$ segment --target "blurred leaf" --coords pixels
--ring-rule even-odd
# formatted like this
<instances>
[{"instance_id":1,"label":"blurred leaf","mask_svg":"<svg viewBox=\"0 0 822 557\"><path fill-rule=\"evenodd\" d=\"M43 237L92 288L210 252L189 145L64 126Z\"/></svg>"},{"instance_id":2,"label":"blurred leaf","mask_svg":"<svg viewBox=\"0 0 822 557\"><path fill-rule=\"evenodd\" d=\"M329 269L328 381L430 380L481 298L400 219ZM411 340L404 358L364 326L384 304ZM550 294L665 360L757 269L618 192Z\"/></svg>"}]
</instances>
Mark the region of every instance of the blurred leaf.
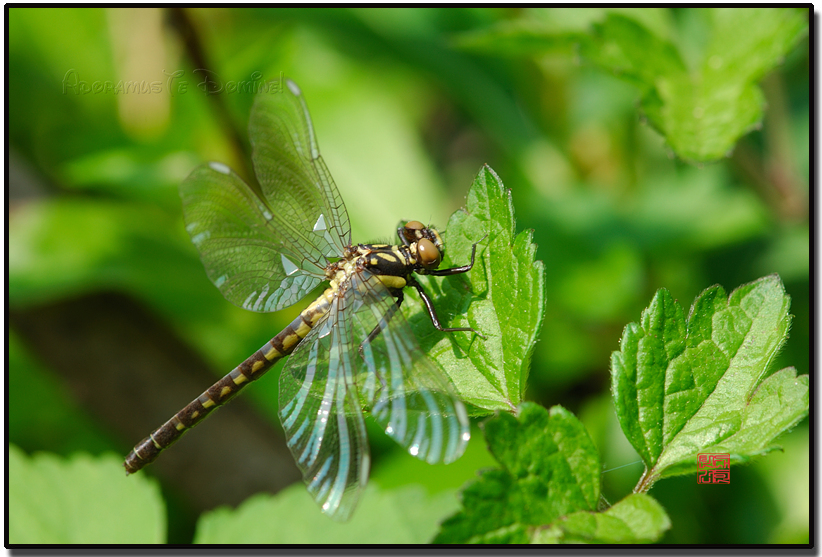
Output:
<instances>
[{"instance_id":1,"label":"blurred leaf","mask_svg":"<svg viewBox=\"0 0 822 557\"><path fill-rule=\"evenodd\" d=\"M457 44L462 48L511 55L559 52L572 55L576 46L584 58L639 87L643 94L642 107L652 126L658 130L682 159L696 162L716 160L726 156L740 137L760 125L764 108L764 97L756 82L781 61L808 29L804 10L780 8L726 8L704 10L709 28L707 41L694 65L686 64L684 40L674 41L668 39L663 17L649 17L640 10L575 10L586 14L573 20L550 17L558 12L531 11L528 18L502 22L489 29L467 33L459 37Z\"/></svg>"},{"instance_id":2,"label":"blurred leaf","mask_svg":"<svg viewBox=\"0 0 822 557\"><path fill-rule=\"evenodd\" d=\"M454 42L458 48L509 56L560 52L570 55L575 47L585 36L582 31L562 30L545 21L529 19L520 19L500 22L491 28L473 31L459 35Z\"/></svg>"},{"instance_id":3,"label":"blurred leaf","mask_svg":"<svg viewBox=\"0 0 822 557\"><path fill-rule=\"evenodd\" d=\"M808 441L807 424L803 424L779 440L785 452L774 452L766 459L760 460L752 467L758 470L762 482L768 486L770 494L781 513L782 520L774 524L768 535L767 543L781 544L790 543L809 543L809 535L812 522L810 508L813 499L807 495L813 492L810 468L815 459L811 457L811 445Z\"/></svg>"},{"instance_id":4,"label":"blurred leaf","mask_svg":"<svg viewBox=\"0 0 822 557\"><path fill-rule=\"evenodd\" d=\"M582 55L594 63L636 84L643 92L642 107L652 126L665 136L670 145L681 158L691 161L711 161L727 156L739 138L761 123L764 106L763 93L755 83L777 65L807 31L805 11L782 8L726 8L706 10L709 37L696 67L687 67L683 59L682 46L660 38L638 22L620 15L609 15L604 23L595 25L592 40L582 42Z\"/></svg>"},{"instance_id":5,"label":"blurred leaf","mask_svg":"<svg viewBox=\"0 0 822 557\"><path fill-rule=\"evenodd\" d=\"M464 258L475 242L479 242L477 264L468 274L470 283L455 277L426 281L426 287L433 296L438 310L461 316L447 326L471 326L488 338L483 339L471 333L439 334L431 327L428 316L418 312L412 321L417 323L416 331L424 350L441 365L452 380L461 399L487 413L499 409L510 411L521 402L527 379L531 354L540 330L544 312L545 287L543 263L534 259L536 247L531 241L532 231L525 231L515 236L515 224L510 192L490 167L484 166L476 177L469 193L465 210L455 212L449 221L445 243L452 264L465 264L464 259L454 263L454 253Z\"/></svg>"},{"instance_id":6,"label":"blurred leaf","mask_svg":"<svg viewBox=\"0 0 822 557\"><path fill-rule=\"evenodd\" d=\"M706 290L696 299L686 323L682 309L665 289L658 291L651 304L642 314L641 323L627 325L621 343L621 350L612 355L613 396L622 429L646 464L643 484L648 487L661 477L691 473L697 470L697 452L729 453L733 462L740 463L775 449L773 440L804 418L808 412L808 376L798 376L792 367L773 373L768 368L785 341L790 323L789 300L777 275L772 275L736 289L728 298L721 287L715 286Z\"/></svg>"},{"instance_id":7,"label":"blurred leaf","mask_svg":"<svg viewBox=\"0 0 822 557\"><path fill-rule=\"evenodd\" d=\"M646 270L642 250L667 258L673 253L696 254L706 250L730 246L765 235L771 222L767 207L752 191L731 187L727 170L719 164L700 168L688 167L675 174L654 175L643 181L635 195L627 198L612 197L587 189L576 190L548 204L543 197L529 200L546 224L536 231L539 246L551 254L551 265L546 269L547 279L553 287L547 292L549 305L559 305L573 311L573 318L606 319L620 318L642 292Z\"/></svg>"},{"instance_id":8,"label":"blurred leaf","mask_svg":"<svg viewBox=\"0 0 822 557\"><path fill-rule=\"evenodd\" d=\"M585 9L573 8L533 8L523 10L525 15L519 19L498 22L489 28L470 31L457 36L454 42L456 47L498 55L521 55L559 52L573 55L578 44L587 39L591 25L602 20L610 13L622 14L637 20L658 33L667 36L669 25L669 10L658 8L641 8L619 7L596 8L586 7Z\"/></svg>"},{"instance_id":9,"label":"blurred leaf","mask_svg":"<svg viewBox=\"0 0 822 557\"><path fill-rule=\"evenodd\" d=\"M495 462L486 445L480 441L481 436L477 427L472 427L471 435L473 441L468 443L464 454L453 463L432 465L410 455L406 451L396 450L380 458L371 471L370 480L385 489L396 489L406 485L411 481L425 488L427 493L433 494L447 491L453 493L468 481L474 479L478 469L493 466ZM373 449L374 441L380 438L391 444L392 450L398 446L386 436L381 428L372 435L368 435ZM367 424L373 420L367 420Z\"/></svg>"},{"instance_id":10,"label":"blurred leaf","mask_svg":"<svg viewBox=\"0 0 822 557\"><path fill-rule=\"evenodd\" d=\"M61 170L63 182L67 187L77 190L87 190L159 205L177 211L181 205L177 186L198 162L191 153L175 152L158 159L148 158L137 149L114 148L116 149L100 150L85 156L79 157L64 164Z\"/></svg>"},{"instance_id":11,"label":"blurred leaf","mask_svg":"<svg viewBox=\"0 0 822 557\"><path fill-rule=\"evenodd\" d=\"M335 522L319 513L316 504L300 482L274 496L262 494L250 498L236 509L220 508L204 514L198 524L194 543L213 544L415 544L427 542L435 532L439 521L457 507L452 491L448 491L432 496L426 495L424 489L413 485L391 490L380 490L372 481L365 489L357 510L349 522L343 524Z\"/></svg>"},{"instance_id":12,"label":"blurred leaf","mask_svg":"<svg viewBox=\"0 0 822 557\"><path fill-rule=\"evenodd\" d=\"M10 330L7 335L7 390L15 395L8 398L6 418L8 441L16 444L26 450L33 450L47 447L50 452L64 454L79 447L91 452L111 449L115 446L90 416L75 402L65 384L55 377L28 354L14 330Z\"/></svg>"},{"instance_id":13,"label":"blurred leaf","mask_svg":"<svg viewBox=\"0 0 822 557\"><path fill-rule=\"evenodd\" d=\"M39 454L29 458L14 445L10 445L8 455L8 544L142 544L165 543L165 511L157 484L146 476L126 477L120 458L113 455L97 458L79 454L69 459L61 459L49 454Z\"/></svg>"},{"instance_id":14,"label":"blurred leaf","mask_svg":"<svg viewBox=\"0 0 822 557\"><path fill-rule=\"evenodd\" d=\"M671 521L660 504L653 498L645 494L631 494L605 511L598 513L583 511L573 513L556 522L547 528L539 529L532 539L532 543L623 543L627 544L650 543L659 540L663 533L671 527Z\"/></svg>"},{"instance_id":15,"label":"blurred leaf","mask_svg":"<svg viewBox=\"0 0 822 557\"><path fill-rule=\"evenodd\" d=\"M538 528L577 511L594 511L600 496L600 463L596 448L582 425L570 412L556 405L549 411L533 403L522 403L518 418L502 412L485 424L486 438L492 453L502 467L483 471L479 479L465 488L462 494L462 510L444 522L433 543L526 543L533 540Z\"/></svg>"},{"instance_id":16,"label":"blurred leaf","mask_svg":"<svg viewBox=\"0 0 822 557\"><path fill-rule=\"evenodd\" d=\"M777 272L784 282L805 281L809 275L811 248L811 236L807 221L801 223L789 224L776 230L770 237L770 244L760 255L756 264L756 269L762 273Z\"/></svg>"},{"instance_id":17,"label":"blurred leaf","mask_svg":"<svg viewBox=\"0 0 822 557\"><path fill-rule=\"evenodd\" d=\"M123 140L116 118L116 97L105 94L80 94L72 85L77 80L92 81L114 78L109 39L106 31L105 9L59 8L47 11L17 7L9 10L9 98L15 109L9 120L10 141L39 164L44 172L51 173L53 165L71 156L99 148L102 136L108 145ZM72 33L58 33L57 29L71 29Z\"/></svg>"},{"instance_id":18,"label":"blurred leaf","mask_svg":"<svg viewBox=\"0 0 822 557\"><path fill-rule=\"evenodd\" d=\"M179 220L151 206L81 198L61 199L26 204L12 212L9 219L9 295L16 305L30 304L95 290L114 289L135 293L169 315L199 315L203 310L202 297L217 295L205 278L193 247L188 242Z\"/></svg>"},{"instance_id":19,"label":"blurred leaf","mask_svg":"<svg viewBox=\"0 0 822 557\"><path fill-rule=\"evenodd\" d=\"M752 191L731 186L726 168L719 165L712 165L704 168L689 167L674 175L655 177L652 185L647 186L642 195L623 209L621 226L632 232L632 239L658 251L668 253L672 250L705 250L734 244L765 234L771 221L767 206Z\"/></svg>"}]
</instances>

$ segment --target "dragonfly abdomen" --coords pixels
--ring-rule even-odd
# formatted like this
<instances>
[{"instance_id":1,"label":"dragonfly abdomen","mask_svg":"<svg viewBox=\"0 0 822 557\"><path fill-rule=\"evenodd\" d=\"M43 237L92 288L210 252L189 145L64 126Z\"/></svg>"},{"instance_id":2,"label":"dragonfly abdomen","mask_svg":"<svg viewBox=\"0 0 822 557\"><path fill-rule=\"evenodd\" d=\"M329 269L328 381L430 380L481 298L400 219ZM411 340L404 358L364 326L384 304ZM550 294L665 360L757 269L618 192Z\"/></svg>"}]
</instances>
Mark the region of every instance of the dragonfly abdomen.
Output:
<instances>
[{"instance_id":1,"label":"dragonfly abdomen","mask_svg":"<svg viewBox=\"0 0 822 557\"><path fill-rule=\"evenodd\" d=\"M328 310L336 288L329 288L285 328L262 347L177 413L169 420L136 445L126 458L124 464L127 474L135 473L155 460L163 450L169 447L187 431L202 421L213 411L228 402L244 387L262 376L281 359L290 354L311 329Z\"/></svg>"}]
</instances>

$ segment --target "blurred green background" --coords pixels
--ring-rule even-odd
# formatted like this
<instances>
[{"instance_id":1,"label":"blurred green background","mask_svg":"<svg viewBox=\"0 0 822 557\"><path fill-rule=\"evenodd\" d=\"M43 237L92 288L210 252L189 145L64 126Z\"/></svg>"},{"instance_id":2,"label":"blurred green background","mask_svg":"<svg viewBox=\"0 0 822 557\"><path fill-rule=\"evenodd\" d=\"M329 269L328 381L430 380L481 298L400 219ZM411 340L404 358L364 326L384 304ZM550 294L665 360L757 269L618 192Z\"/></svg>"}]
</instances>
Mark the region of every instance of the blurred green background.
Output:
<instances>
[{"instance_id":1,"label":"blurred green background","mask_svg":"<svg viewBox=\"0 0 822 557\"><path fill-rule=\"evenodd\" d=\"M547 406L559 403L577 414L590 430L604 461L603 493L612 504L630 492L642 468L618 426L609 395L609 359L627 322L636 321L658 287L667 287L686 309L701 290L718 282L728 291L770 273L779 273L792 300L792 336L774 365L809 372L809 46L805 37L761 83L767 103L764 121L718 163L697 165L681 162L638 113L639 90L617 76L586 63L571 47L514 55L460 48L456 38L507 21L541 17L560 28L599 18L603 12L583 9L528 12L512 9L203 9L9 9L8 14L8 440L28 452L126 454L135 443L273 336L296 315L300 307L265 316L232 307L208 281L184 228L177 185L200 162L219 159L248 177L247 121L255 86L286 75L300 85L310 108L322 152L350 212L354 241L389 240L400 218L444 225L459 206L482 163L488 163L512 191L518 229L532 228L547 275L547 313L533 359L526 398ZM235 505L257 491L274 492L300 479L278 430L276 371L168 451L147 472L158 476L169 511L169 542L188 542L199 514L220 504ZM808 543L809 463L807 421L781 441L786 450L734 471L729 486L698 486L692 477L660 481L651 492L671 515L673 526L663 541L674 543ZM373 479L385 488L420 483L431 493L459 487L491 462L477 430L467 455L451 467L420 467L373 427ZM690 38L706 18L700 10L643 10L664 35Z\"/></svg>"}]
</instances>

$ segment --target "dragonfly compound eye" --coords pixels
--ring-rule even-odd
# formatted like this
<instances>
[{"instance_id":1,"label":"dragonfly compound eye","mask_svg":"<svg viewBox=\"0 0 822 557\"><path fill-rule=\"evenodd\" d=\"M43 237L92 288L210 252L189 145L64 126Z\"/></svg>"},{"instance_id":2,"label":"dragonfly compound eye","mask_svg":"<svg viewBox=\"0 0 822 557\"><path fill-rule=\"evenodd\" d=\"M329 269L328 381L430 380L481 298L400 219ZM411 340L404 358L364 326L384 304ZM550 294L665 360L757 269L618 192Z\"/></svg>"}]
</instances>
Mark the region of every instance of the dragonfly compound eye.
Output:
<instances>
[{"instance_id":1,"label":"dragonfly compound eye","mask_svg":"<svg viewBox=\"0 0 822 557\"><path fill-rule=\"evenodd\" d=\"M406 246L424 237L425 227L420 221L409 221L398 230L401 239Z\"/></svg>"},{"instance_id":2,"label":"dragonfly compound eye","mask_svg":"<svg viewBox=\"0 0 822 557\"><path fill-rule=\"evenodd\" d=\"M427 269L434 269L441 263L441 255L435 244L426 238L422 238L417 244L417 253L420 264Z\"/></svg>"}]
</instances>

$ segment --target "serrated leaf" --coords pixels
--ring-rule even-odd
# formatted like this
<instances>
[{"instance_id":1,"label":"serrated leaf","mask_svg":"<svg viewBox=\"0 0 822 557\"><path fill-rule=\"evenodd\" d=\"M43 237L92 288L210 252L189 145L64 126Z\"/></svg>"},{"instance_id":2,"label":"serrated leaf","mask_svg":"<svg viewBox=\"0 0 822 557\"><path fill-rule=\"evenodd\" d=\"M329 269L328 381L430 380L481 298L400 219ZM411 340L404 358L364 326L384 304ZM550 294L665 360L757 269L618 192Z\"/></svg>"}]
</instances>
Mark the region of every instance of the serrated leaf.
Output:
<instances>
[{"instance_id":1,"label":"serrated leaf","mask_svg":"<svg viewBox=\"0 0 822 557\"><path fill-rule=\"evenodd\" d=\"M707 41L701 45L697 59L686 62L687 38L669 39L666 22L671 17L659 10L609 8L605 9L528 11L526 18L500 23L490 29L470 32L458 37L456 44L462 48L502 55L532 55L552 52L573 53L576 46L583 58L637 86L642 93L641 107L650 124L661 133L678 156L688 161L705 162L725 158L739 138L760 124L765 104L762 92L756 83L780 62L807 31L806 10L791 8L735 8L709 9L699 12L705 19Z\"/></svg>"},{"instance_id":2,"label":"serrated leaf","mask_svg":"<svg viewBox=\"0 0 822 557\"><path fill-rule=\"evenodd\" d=\"M743 462L774 449L773 440L804 418L808 412L808 376L798 376L792 367L772 374L770 364L786 339L790 323L789 300L777 275L771 275L740 287L728 297L720 286L711 287L698 296L686 322L682 309L667 290L658 291L651 304L642 314L640 323L627 325L618 351L612 354L613 396L619 420L624 432L645 463L644 490L661 477L697 471L697 453L730 453L732 463Z\"/></svg>"},{"instance_id":3,"label":"serrated leaf","mask_svg":"<svg viewBox=\"0 0 822 557\"><path fill-rule=\"evenodd\" d=\"M656 542L672 525L666 512L656 500L646 494L632 494L603 512L594 512L582 511L573 513L546 527L539 529L533 536L532 543L614 543L631 544Z\"/></svg>"},{"instance_id":4,"label":"serrated leaf","mask_svg":"<svg viewBox=\"0 0 822 557\"><path fill-rule=\"evenodd\" d=\"M236 509L222 507L203 514L198 523L194 543L211 544L416 544L428 542L435 533L439 521L457 507L451 490L428 496L422 487L415 485L389 490L381 490L372 481L366 488L357 512L348 523L342 524L317 514L315 503L302 485L295 485L275 495L259 494L248 499Z\"/></svg>"},{"instance_id":5,"label":"serrated leaf","mask_svg":"<svg viewBox=\"0 0 822 557\"><path fill-rule=\"evenodd\" d=\"M613 7L601 8L586 7L583 11L577 8L549 8L523 9L523 18L498 22L490 28L470 31L459 35L454 40L455 46L459 48L492 54L497 56L534 55L549 53L558 53L573 54L577 46L587 39L590 26L595 22L603 20L608 13L620 13L644 23L648 28L666 32L670 18L668 10L659 8Z\"/></svg>"},{"instance_id":6,"label":"serrated leaf","mask_svg":"<svg viewBox=\"0 0 822 557\"><path fill-rule=\"evenodd\" d=\"M503 412L487 422L485 428L489 449L502 467L483 471L478 479L462 492L462 510L444 522L433 543L528 543L537 531L537 527L551 523L562 517L578 511L596 510L600 491L600 462L596 448L582 425L570 412L556 405L549 411L534 403L522 403L518 418Z\"/></svg>"},{"instance_id":7,"label":"serrated leaf","mask_svg":"<svg viewBox=\"0 0 822 557\"><path fill-rule=\"evenodd\" d=\"M38 454L30 458L14 445L10 445L8 456L8 543L13 545L32 544L152 544L165 542L166 531L164 506L157 484L146 476L126 477L122 467L122 459L114 455L95 458L87 455L78 455L65 459L48 454Z\"/></svg>"},{"instance_id":8,"label":"serrated leaf","mask_svg":"<svg viewBox=\"0 0 822 557\"><path fill-rule=\"evenodd\" d=\"M685 64L681 45L658 37L638 21L611 13L603 23L595 25L592 40L582 42L581 53L585 58L640 87L643 93L642 108L651 123L666 139L675 152L683 159L691 161L712 161L726 156L740 137L753 129L761 121L764 105L763 93L756 83L781 60L807 31L806 20L802 10L781 8L728 8L705 10L708 39L699 59L689 67Z\"/></svg>"},{"instance_id":9,"label":"serrated leaf","mask_svg":"<svg viewBox=\"0 0 822 557\"><path fill-rule=\"evenodd\" d=\"M460 275L423 281L438 310L456 317L447 319L450 327L472 327L487 338L483 339L472 333L451 333L443 335L432 328L428 317L416 303L409 303L412 324L423 348L444 370L451 379L461 399L474 407L472 414L485 414L497 410L511 411L521 402L527 379L531 355L542 323L545 300L544 263L534 260L536 248L532 241L532 231L524 231L516 235L511 195L495 172L486 165L481 169L468 193L466 208L451 215L445 234L446 255L460 260L446 260L442 267L465 264L465 254L470 254L472 245L478 241L476 264L466 278Z\"/></svg>"}]
</instances>

